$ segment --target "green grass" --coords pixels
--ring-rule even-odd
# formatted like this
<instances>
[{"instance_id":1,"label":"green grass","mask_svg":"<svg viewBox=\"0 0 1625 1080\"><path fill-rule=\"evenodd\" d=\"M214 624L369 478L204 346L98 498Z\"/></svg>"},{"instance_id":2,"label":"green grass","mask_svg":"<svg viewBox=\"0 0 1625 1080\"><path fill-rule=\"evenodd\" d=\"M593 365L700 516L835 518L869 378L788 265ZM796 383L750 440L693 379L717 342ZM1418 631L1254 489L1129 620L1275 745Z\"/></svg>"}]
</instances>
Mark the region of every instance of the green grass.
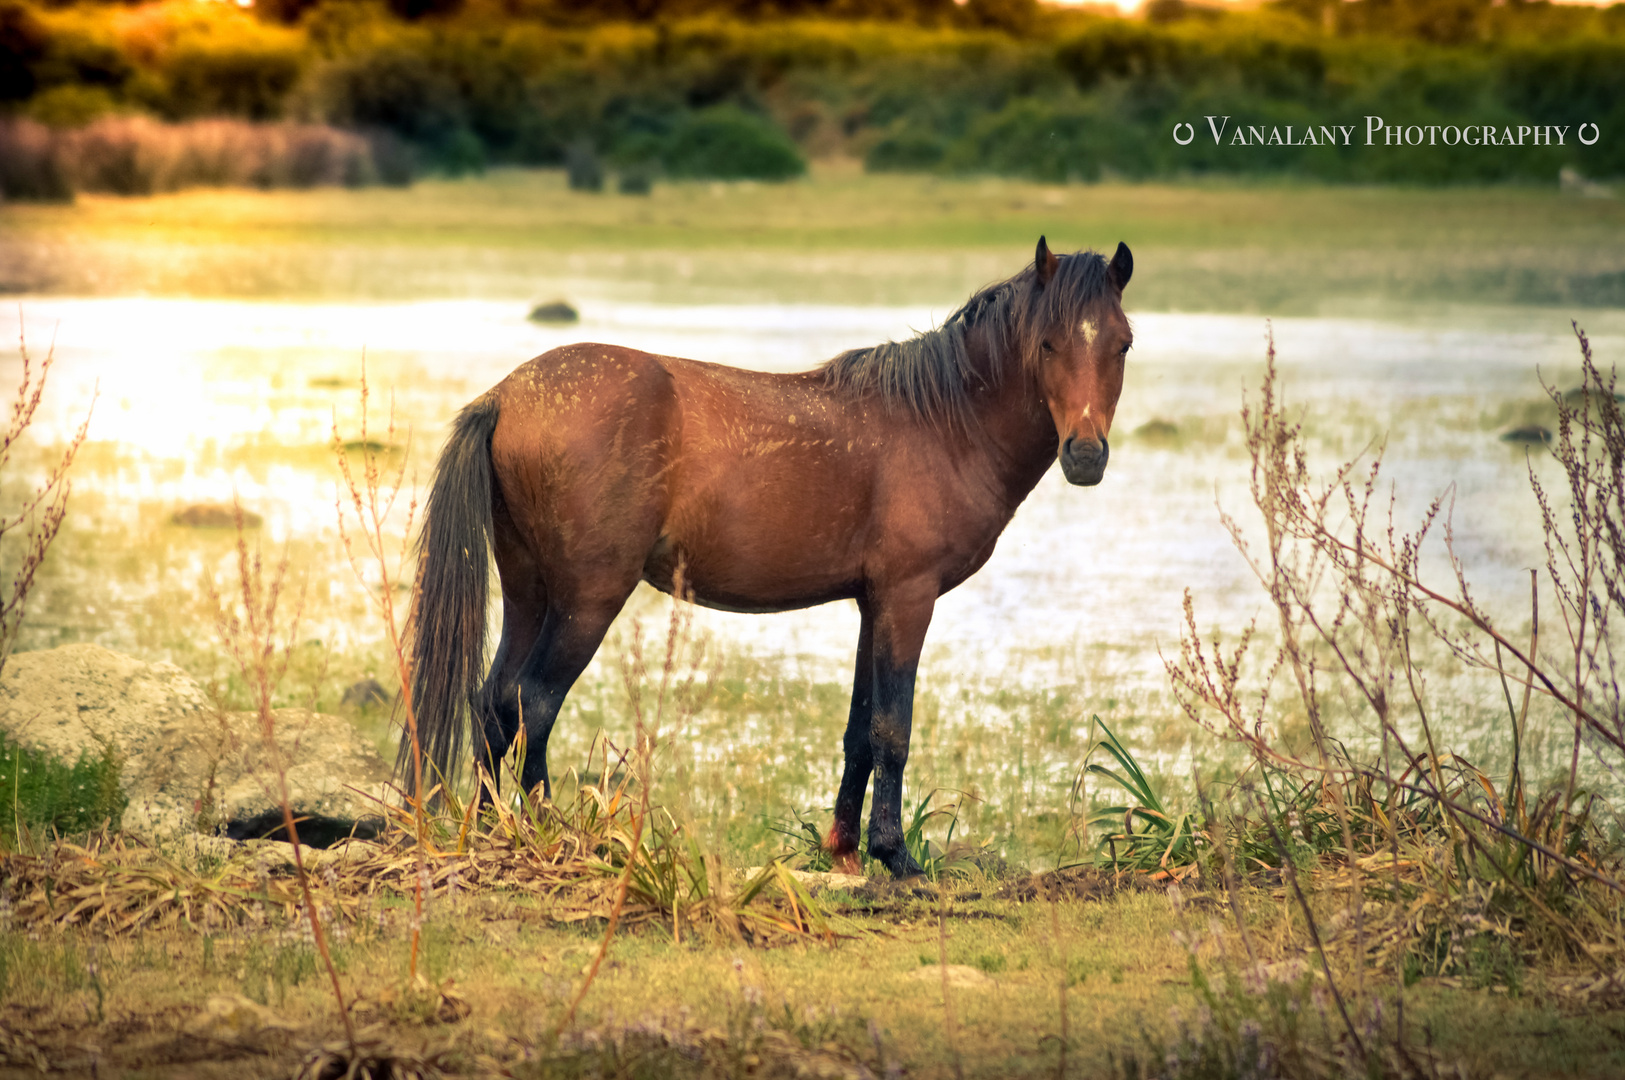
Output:
<instances>
[{"instance_id":1,"label":"green grass","mask_svg":"<svg viewBox=\"0 0 1625 1080\"><path fill-rule=\"evenodd\" d=\"M1553 189L1501 186L1439 190L1279 183L1045 185L1013 180L861 174L854 165L823 163L806 179L785 184L662 183L647 197L569 192L558 172L501 170L476 179L425 181L408 190L277 192L199 191L148 198L85 197L73 206L6 205L0 212L0 279L9 290L80 295L144 292L211 296L399 298L458 295L531 299L551 283L572 283L598 294L669 300L951 303L1028 255L1041 232L1059 249L1131 244L1138 269L1128 303L1136 309L1295 313L1444 303L1619 306L1625 298L1625 201L1568 197Z\"/></svg>"},{"instance_id":2,"label":"green grass","mask_svg":"<svg viewBox=\"0 0 1625 1080\"><path fill-rule=\"evenodd\" d=\"M127 801L119 787L122 763L115 748L109 745L96 752L87 749L71 764L20 744L17 740L0 730L0 850L14 849L25 839L42 840L52 834L73 835L109 826L116 832Z\"/></svg>"}]
</instances>

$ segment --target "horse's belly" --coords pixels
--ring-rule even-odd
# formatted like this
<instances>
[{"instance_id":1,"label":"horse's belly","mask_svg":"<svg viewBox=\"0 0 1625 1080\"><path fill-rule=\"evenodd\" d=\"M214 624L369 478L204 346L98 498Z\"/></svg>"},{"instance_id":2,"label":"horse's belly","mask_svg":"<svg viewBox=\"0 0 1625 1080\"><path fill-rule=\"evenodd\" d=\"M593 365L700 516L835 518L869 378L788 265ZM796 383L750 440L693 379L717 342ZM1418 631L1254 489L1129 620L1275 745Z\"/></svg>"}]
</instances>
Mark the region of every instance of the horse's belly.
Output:
<instances>
[{"instance_id":1,"label":"horse's belly","mask_svg":"<svg viewBox=\"0 0 1625 1080\"><path fill-rule=\"evenodd\" d=\"M840 558L808 560L792 557L762 558L760 553L711 549L662 535L645 564L644 579L660 590L671 594L680 588L686 597L703 606L732 612L767 613L799 609L858 595L857 573Z\"/></svg>"}]
</instances>

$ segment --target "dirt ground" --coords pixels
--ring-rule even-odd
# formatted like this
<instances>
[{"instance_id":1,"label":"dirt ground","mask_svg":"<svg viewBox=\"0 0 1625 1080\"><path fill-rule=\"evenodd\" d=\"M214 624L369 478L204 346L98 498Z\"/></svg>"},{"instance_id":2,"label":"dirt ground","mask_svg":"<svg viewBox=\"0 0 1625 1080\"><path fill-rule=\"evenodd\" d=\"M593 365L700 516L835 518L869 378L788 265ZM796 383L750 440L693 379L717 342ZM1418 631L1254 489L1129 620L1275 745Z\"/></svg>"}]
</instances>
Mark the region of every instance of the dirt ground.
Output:
<instances>
[{"instance_id":1,"label":"dirt ground","mask_svg":"<svg viewBox=\"0 0 1625 1080\"><path fill-rule=\"evenodd\" d=\"M1167 1074L1181 1047L1225 1046L1238 1017L1267 1014L1202 998L1201 984L1248 994L1225 975L1248 965L1227 898L1188 884L1171 895L1161 884L1124 885L1091 870L1059 876L963 884L949 892L880 882L819 897L831 932L787 936L772 947L750 947L721 924L682 926L632 910L572 1021L564 1018L604 935L601 919L561 921L546 897L502 889L435 897L425 915L416 982L410 978L410 903L391 896L334 925L333 953L364 1063L405 1076L1126 1076L1131 1057ZM342 1075L351 1053L329 983L304 925L271 915L262 924L218 929L189 926L117 936L14 925L0 938L5 991L0 1010L0 1076L267 1077ZM1625 1074L1625 1004L1578 971L1524 971L1513 986L1422 978L1403 993L1406 1039L1442 1076L1612 1076ZM1248 892L1246 924L1267 979L1258 998L1301 1002L1302 1024L1292 1039L1334 1056L1343 1036L1286 902L1265 889ZM1366 988L1389 1008L1366 1032L1391 1041L1396 1022L1393 986ZM1355 976L1339 974L1345 994L1355 995Z\"/></svg>"}]
</instances>

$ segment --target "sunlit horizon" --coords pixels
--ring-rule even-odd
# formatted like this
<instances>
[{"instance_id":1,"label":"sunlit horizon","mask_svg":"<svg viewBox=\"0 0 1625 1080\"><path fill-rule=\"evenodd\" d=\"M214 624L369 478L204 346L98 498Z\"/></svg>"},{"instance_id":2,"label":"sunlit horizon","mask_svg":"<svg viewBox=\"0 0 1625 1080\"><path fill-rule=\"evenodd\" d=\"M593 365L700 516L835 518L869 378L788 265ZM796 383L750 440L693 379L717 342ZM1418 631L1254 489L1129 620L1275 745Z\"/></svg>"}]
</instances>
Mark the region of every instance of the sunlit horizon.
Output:
<instances>
[{"instance_id":1,"label":"sunlit horizon","mask_svg":"<svg viewBox=\"0 0 1625 1080\"><path fill-rule=\"evenodd\" d=\"M1144 6L1146 0L1042 0L1048 4L1059 7L1082 7L1115 8L1123 14L1134 14ZM1197 0L1201 5L1231 8L1243 10L1261 6L1262 0ZM1549 0L1553 3L1574 6L1608 7L1613 5L1605 0Z\"/></svg>"}]
</instances>

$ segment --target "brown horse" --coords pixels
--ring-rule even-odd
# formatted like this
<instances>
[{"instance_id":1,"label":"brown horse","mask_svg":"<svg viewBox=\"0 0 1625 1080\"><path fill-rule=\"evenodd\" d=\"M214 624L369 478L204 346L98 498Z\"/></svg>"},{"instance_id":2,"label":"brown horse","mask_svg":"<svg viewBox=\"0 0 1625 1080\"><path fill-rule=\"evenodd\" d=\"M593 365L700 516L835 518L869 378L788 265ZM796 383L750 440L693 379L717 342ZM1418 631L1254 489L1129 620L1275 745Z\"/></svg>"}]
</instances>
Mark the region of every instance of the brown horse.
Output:
<instances>
[{"instance_id":1,"label":"brown horse","mask_svg":"<svg viewBox=\"0 0 1625 1080\"><path fill-rule=\"evenodd\" d=\"M864 793L874 775L868 851L898 877L920 872L904 845L900 806L918 660L936 599L981 568L1016 509L1057 456L1068 482L1088 486L1101 481L1132 334L1120 301L1132 271L1132 253L1121 243L1110 261L1090 252L1055 256L1040 237L1034 264L975 294L938 328L906 341L849 351L806 373L768 374L598 344L564 346L527 362L458 414L425 505L413 643L413 698L430 768L448 780L458 769L465 729L477 720L480 766L493 774L524 723L528 749L520 782L550 792L545 749L560 706L639 580L669 592L678 566L694 601L728 611L775 612L855 598L862 617L842 777L827 844L840 867L855 868ZM502 634L487 676L484 665L489 558L494 552L502 593Z\"/></svg>"}]
</instances>

